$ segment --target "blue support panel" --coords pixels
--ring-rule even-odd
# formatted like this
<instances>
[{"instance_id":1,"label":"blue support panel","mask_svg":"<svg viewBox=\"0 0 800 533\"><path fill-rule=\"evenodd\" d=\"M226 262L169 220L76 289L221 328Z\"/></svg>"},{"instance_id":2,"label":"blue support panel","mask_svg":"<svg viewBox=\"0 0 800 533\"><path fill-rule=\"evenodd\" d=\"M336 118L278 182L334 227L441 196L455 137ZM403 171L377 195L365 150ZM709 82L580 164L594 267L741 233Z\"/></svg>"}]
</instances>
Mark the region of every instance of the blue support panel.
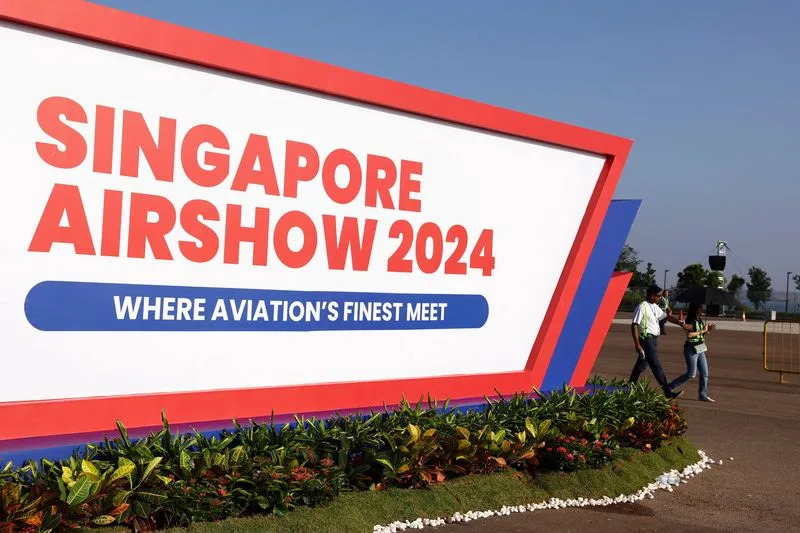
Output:
<instances>
[{"instance_id":1,"label":"blue support panel","mask_svg":"<svg viewBox=\"0 0 800 533\"><path fill-rule=\"evenodd\" d=\"M621 251L624 245L640 205L641 200L613 200L610 205L596 242L557 344L541 388L543 391L556 389L569 382L575 369Z\"/></svg>"}]
</instances>

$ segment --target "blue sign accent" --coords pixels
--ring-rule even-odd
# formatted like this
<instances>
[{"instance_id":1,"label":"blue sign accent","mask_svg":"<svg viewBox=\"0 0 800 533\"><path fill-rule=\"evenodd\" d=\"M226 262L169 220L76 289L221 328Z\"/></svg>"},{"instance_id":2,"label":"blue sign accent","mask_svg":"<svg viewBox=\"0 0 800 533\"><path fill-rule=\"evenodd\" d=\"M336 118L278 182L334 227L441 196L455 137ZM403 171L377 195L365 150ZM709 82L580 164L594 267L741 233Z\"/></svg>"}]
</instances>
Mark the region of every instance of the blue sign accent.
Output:
<instances>
[{"instance_id":1,"label":"blue sign accent","mask_svg":"<svg viewBox=\"0 0 800 533\"><path fill-rule=\"evenodd\" d=\"M55 281L45 281L34 286L25 299L25 314L30 324L42 331L321 331L344 330L407 330L480 328L487 322L489 310L488 301L481 295L439 294L410 294L272 290Z\"/></svg>"},{"instance_id":2,"label":"blue sign accent","mask_svg":"<svg viewBox=\"0 0 800 533\"><path fill-rule=\"evenodd\" d=\"M542 384L541 390L551 390L559 388L570 381L607 288L617 261L641 203L641 200L613 200L610 205L583 275Z\"/></svg>"}]
</instances>

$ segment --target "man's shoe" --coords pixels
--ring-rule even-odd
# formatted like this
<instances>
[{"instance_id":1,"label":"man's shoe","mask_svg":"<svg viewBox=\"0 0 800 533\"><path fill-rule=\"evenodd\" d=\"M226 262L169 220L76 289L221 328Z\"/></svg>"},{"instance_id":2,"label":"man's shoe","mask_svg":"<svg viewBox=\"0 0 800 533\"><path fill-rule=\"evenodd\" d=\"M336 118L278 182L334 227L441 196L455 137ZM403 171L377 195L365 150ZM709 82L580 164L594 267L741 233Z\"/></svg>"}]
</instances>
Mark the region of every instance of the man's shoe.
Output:
<instances>
[{"instance_id":1,"label":"man's shoe","mask_svg":"<svg viewBox=\"0 0 800 533\"><path fill-rule=\"evenodd\" d=\"M699 399L700 401L709 402L715 402L715 400L709 397L700 397Z\"/></svg>"},{"instance_id":2,"label":"man's shoe","mask_svg":"<svg viewBox=\"0 0 800 533\"><path fill-rule=\"evenodd\" d=\"M683 390L675 391L670 390L668 394L666 394L666 397L670 399L675 399L681 396L684 392Z\"/></svg>"}]
</instances>

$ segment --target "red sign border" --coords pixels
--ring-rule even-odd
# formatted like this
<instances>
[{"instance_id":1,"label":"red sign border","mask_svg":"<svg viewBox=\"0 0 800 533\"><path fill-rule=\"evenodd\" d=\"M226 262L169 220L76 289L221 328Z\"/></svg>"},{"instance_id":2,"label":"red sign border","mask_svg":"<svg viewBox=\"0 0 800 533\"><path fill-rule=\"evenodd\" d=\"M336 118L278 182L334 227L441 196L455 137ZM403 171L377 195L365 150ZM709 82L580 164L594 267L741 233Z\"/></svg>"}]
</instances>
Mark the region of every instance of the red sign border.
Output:
<instances>
[{"instance_id":1,"label":"red sign border","mask_svg":"<svg viewBox=\"0 0 800 533\"><path fill-rule=\"evenodd\" d=\"M633 142L623 138L485 104L303 58L79 0L0 0L0 19L139 52L431 118L602 155L607 158L524 370L515 372L480 375L462 375L368 382L336 383L293 386L0 403L0 440L72 434L113 429L113 420L120 419L131 428L159 425L162 410L175 424L263 417L266 409L278 414L349 409L422 397L434 392L436 398L469 398L528 390L541 384Z\"/></svg>"}]
</instances>

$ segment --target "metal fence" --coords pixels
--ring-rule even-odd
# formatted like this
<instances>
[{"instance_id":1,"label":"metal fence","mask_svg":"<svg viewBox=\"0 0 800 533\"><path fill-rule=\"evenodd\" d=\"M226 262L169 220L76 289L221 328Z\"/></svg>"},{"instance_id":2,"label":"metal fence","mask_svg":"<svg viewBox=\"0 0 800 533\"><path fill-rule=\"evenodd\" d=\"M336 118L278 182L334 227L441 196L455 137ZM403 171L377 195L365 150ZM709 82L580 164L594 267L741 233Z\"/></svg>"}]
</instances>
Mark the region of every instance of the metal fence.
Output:
<instances>
[{"instance_id":1,"label":"metal fence","mask_svg":"<svg viewBox=\"0 0 800 533\"><path fill-rule=\"evenodd\" d=\"M763 366L766 371L779 373L780 383L785 383L784 374L800 374L800 321L777 321L769 320L764 323L763 338Z\"/></svg>"}]
</instances>

